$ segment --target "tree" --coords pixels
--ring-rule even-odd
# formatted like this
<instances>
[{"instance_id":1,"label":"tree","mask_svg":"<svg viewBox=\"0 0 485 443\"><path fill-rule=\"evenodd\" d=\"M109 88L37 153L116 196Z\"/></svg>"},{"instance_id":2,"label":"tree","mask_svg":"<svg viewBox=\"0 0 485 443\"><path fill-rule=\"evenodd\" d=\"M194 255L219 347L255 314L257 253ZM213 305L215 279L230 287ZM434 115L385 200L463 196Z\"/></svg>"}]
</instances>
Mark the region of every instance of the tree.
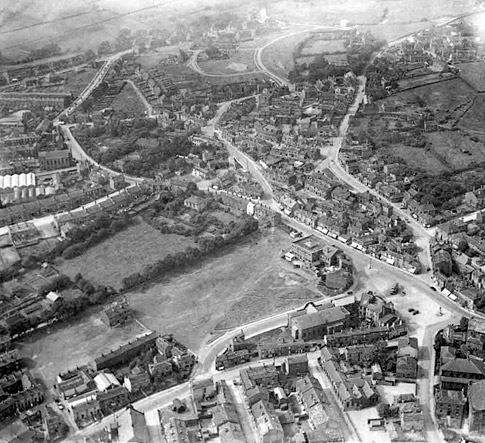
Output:
<instances>
[{"instance_id":1,"label":"tree","mask_svg":"<svg viewBox=\"0 0 485 443\"><path fill-rule=\"evenodd\" d=\"M390 415L390 405L386 403L382 402L383 403L379 403L376 408L378 413L379 417L384 418L388 418Z\"/></svg>"}]
</instances>

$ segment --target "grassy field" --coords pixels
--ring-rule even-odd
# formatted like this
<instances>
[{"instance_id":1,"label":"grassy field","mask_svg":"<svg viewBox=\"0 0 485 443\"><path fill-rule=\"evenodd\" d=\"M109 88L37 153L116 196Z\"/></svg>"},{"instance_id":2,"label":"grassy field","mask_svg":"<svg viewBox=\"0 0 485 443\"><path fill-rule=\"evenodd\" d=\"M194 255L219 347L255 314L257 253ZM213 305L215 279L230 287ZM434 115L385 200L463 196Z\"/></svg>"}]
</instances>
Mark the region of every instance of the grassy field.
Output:
<instances>
[{"instance_id":1,"label":"grassy field","mask_svg":"<svg viewBox=\"0 0 485 443\"><path fill-rule=\"evenodd\" d=\"M20 348L21 356L25 357L34 371L41 375L49 386L55 383L56 374L88 363L98 356L122 345L144 334L148 331L135 321L118 328L111 328L101 321L101 308L90 309L83 317L72 322L67 326L56 326L45 331L36 333L20 342Z\"/></svg>"},{"instance_id":2,"label":"grassy field","mask_svg":"<svg viewBox=\"0 0 485 443\"><path fill-rule=\"evenodd\" d=\"M451 80L430 85L423 86L409 91L400 92L383 100L384 103L389 102L398 105L404 109L414 110L415 111L419 109L416 102L417 97L422 98L428 108L434 112L438 121L442 118L449 117L453 121L459 118L470 104L475 94L473 89L460 79Z\"/></svg>"},{"instance_id":3,"label":"grassy field","mask_svg":"<svg viewBox=\"0 0 485 443\"><path fill-rule=\"evenodd\" d=\"M145 291L133 291L127 295L132 307L136 310L138 319L149 328L163 333L172 332L192 349L197 350L208 336L218 328L236 326L301 304L307 299L312 299L318 294L311 289L316 287L315 278L295 270L280 258L283 249L288 249L291 243L289 236L279 230L274 233L263 236L255 234L242 243L218 256L206 259L200 266L166 281L155 284Z\"/></svg>"},{"instance_id":4,"label":"grassy field","mask_svg":"<svg viewBox=\"0 0 485 443\"><path fill-rule=\"evenodd\" d=\"M479 92L485 92L485 62L474 62L472 63L464 63L459 65L460 72L460 76L471 85Z\"/></svg>"},{"instance_id":5,"label":"grassy field","mask_svg":"<svg viewBox=\"0 0 485 443\"><path fill-rule=\"evenodd\" d=\"M472 141L469 136L458 131L445 132L435 132L427 134L428 140L432 142L432 152L452 169L456 170L468 167L472 163L480 163L485 161L485 145L481 142Z\"/></svg>"},{"instance_id":6,"label":"grassy field","mask_svg":"<svg viewBox=\"0 0 485 443\"><path fill-rule=\"evenodd\" d=\"M117 112L123 115L124 113L127 117L134 116L142 116L147 110L143 102L131 84L127 83L113 101L111 107Z\"/></svg>"},{"instance_id":7,"label":"grassy field","mask_svg":"<svg viewBox=\"0 0 485 443\"><path fill-rule=\"evenodd\" d=\"M301 52L302 55L330 54L338 52L345 52L344 44L345 40L325 40L324 33L320 39L313 39L305 45Z\"/></svg>"},{"instance_id":8,"label":"grassy field","mask_svg":"<svg viewBox=\"0 0 485 443\"><path fill-rule=\"evenodd\" d=\"M315 291L316 279L300 270L294 270L292 266L280 258L283 249L289 249L291 238L279 230L265 236L254 234L238 245L224 251L220 255L206 259L203 263L187 272L158 283L143 291L139 290L125 294L138 319L143 326L161 333L172 333L191 349L197 351L209 335L219 327L229 327L302 305L305 301L322 296ZM32 336L21 343L21 355L33 359L31 366L51 383L59 372L87 363L99 354L120 346L147 331L136 322L111 330L100 319L102 306L92 308L77 320ZM102 272L107 274L112 262L119 262L124 257L112 257ZM81 257L95 269L95 263L89 253ZM120 239L120 254L127 245ZM125 264L124 268L133 273L132 267Z\"/></svg>"},{"instance_id":9,"label":"grassy field","mask_svg":"<svg viewBox=\"0 0 485 443\"><path fill-rule=\"evenodd\" d=\"M266 67L275 74L287 77L289 72L294 68L293 53L296 46L307 38L312 33L308 32L298 34L286 37L278 41L264 49L261 55L261 58Z\"/></svg>"},{"instance_id":10,"label":"grassy field","mask_svg":"<svg viewBox=\"0 0 485 443\"><path fill-rule=\"evenodd\" d=\"M228 59L222 60L214 60L200 61L198 64L203 71L212 74L233 74L239 72L249 72L257 70L256 66L254 63L254 49L247 48L238 50L233 56ZM234 69L233 67L239 66L246 69Z\"/></svg>"},{"instance_id":11,"label":"grassy field","mask_svg":"<svg viewBox=\"0 0 485 443\"><path fill-rule=\"evenodd\" d=\"M403 159L409 167L422 169L435 174L448 170L448 167L444 164L430 152L422 148L417 148L398 144L385 148L385 151L390 153L395 156Z\"/></svg>"},{"instance_id":12,"label":"grassy field","mask_svg":"<svg viewBox=\"0 0 485 443\"><path fill-rule=\"evenodd\" d=\"M194 242L189 238L173 234L162 234L143 221L138 223L120 232L98 245L91 248L82 256L69 260L61 260L56 265L61 272L73 277L79 272L87 279L97 283L120 288L123 278L128 275L141 270L147 265L170 254L185 250L189 246L193 246Z\"/></svg>"},{"instance_id":13,"label":"grassy field","mask_svg":"<svg viewBox=\"0 0 485 443\"><path fill-rule=\"evenodd\" d=\"M475 131L484 135L485 131L483 117L485 114L485 94L480 94L476 96L471 107L462 117L459 122L459 126L465 130Z\"/></svg>"}]
</instances>

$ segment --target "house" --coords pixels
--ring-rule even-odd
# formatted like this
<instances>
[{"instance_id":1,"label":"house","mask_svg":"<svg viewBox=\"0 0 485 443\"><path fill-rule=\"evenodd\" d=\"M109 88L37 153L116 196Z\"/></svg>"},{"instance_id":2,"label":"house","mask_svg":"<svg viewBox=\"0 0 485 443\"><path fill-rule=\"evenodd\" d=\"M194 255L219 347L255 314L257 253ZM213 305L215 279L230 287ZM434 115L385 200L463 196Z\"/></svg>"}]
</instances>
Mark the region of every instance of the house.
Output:
<instances>
[{"instance_id":1,"label":"house","mask_svg":"<svg viewBox=\"0 0 485 443\"><path fill-rule=\"evenodd\" d=\"M149 371L151 376L155 379L161 379L172 376L173 371L173 367L171 362L164 356L158 354L153 357L153 363L149 363Z\"/></svg>"},{"instance_id":2,"label":"house","mask_svg":"<svg viewBox=\"0 0 485 443\"><path fill-rule=\"evenodd\" d=\"M339 306L329 307L326 309L311 313L297 316L290 319L290 327L292 336L296 340L303 340L322 339L325 335L340 331L346 327L350 317L349 311L343 307Z\"/></svg>"},{"instance_id":3,"label":"house","mask_svg":"<svg viewBox=\"0 0 485 443\"><path fill-rule=\"evenodd\" d=\"M471 355L470 358L456 358L442 365L440 369L440 388L443 389L463 391L466 396L468 388L472 382L482 380L485 378L484 364L482 359L473 358Z\"/></svg>"},{"instance_id":4,"label":"house","mask_svg":"<svg viewBox=\"0 0 485 443\"><path fill-rule=\"evenodd\" d=\"M284 369L287 374L291 376L303 375L308 373L308 359L307 354L302 354L300 355L293 355L287 357L284 363Z\"/></svg>"},{"instance_id":5,"label":"house","mask_svg":"<svg viewBox=\"0 0 485 443\"><path fill-rule=\"evenodd\" d=\"M116 420L114 426L111 427L112 443L125 443L129 442L144 443L150 443L151 441L146 421L145 414L137 410L131 405L122 412L116 414Z\"/></svg>"},{"instance_id":6,"label":"house","mask_svg":"<svg viewBox=\"0 0 485 443\"><path fill-rule=\"evenodd\" d=\"M190 196L190 197L184 200L184 206L195 210L199 212L203 211L206 207L208 202L204 199L197 196Z\"/></svg>"},{"instance_id":7,"label":"house","mask_svg":"<svg viewBox=\"0 0 485 443\"><path fill-rule=\"evenodd\" d=\"M469 418L469 427L470 431L478 431L482 433L485 432L485 382L483 379L482 381L474 382L471 385L469 389L469 407L470 411Z\"/></svg>"},{"instance_id":8,"label":"house","mask_svg":"<svg viewBox=\"0 0 485 443\"><path fill-rule=\"evenodd\" d=\"M296 381L296 391L298 398L304 406L311 422L314 428L316 428L327 423L329 419L324 407L325 397L323 390L318 380L308 375L303 378Z\"/></svg>"},{"instance_id":9,"label":"house","mask_svg":"<svg viewBox=\"0 0 485 443\"><path fill-rule=\"evenodd\" d=\"M129 392L136 392L141 391L151 385L150 377L148 373L139 367L134 367L124 378L124 385Z\"/></svg>"},{"instance_id":10,"label":"house","mask_svg":"<svg viewBox=\"0 0 485 443\"><path fill-rule=\"evenodd\" d=\"M466 401L462 391L446 390L438 389L435 395L435 409L437 417L454 421L456 427L460 428L463 419Z\"/></svg>"},{"instance_id":11,"label":"house","mask_svg":"<svg viewBox=\"0 0 485 443\"><path fill-rule=\"evenodd\" d=\"M273 406L267 401L261 400L252 405L251 410L256 425L256 429L259 436L259 443L284 443L284 436L283 429L278 417L275 412Z\"/></svg>"},{"instance_id":12,"label":"house","mask_svg":"<svg viewBox=\"0 0 485 443\"><path fill-rule=\"evenodd\" d=\"M104 310L101 318L104 323L111 327L115 327L123 324L129 321L133 318L133 313L129 306L128 300L125 297L121 300L113 303Z\"/></svg>"},{"instance_id":13,"label":"house","mask_svg":"<svg viewBox=\"0 0 485 443\"><path fill-rule=\"evenodd\" d=\"M302 262L305 267L310 268L314 266L324 265L328 267L338 265L339 260L338 259L340 251L339 249L326 244L318 237L312 234L310 236L304 237L293 242L290 252L295 255L298 260Z\"/></svg>"}]
</instances>

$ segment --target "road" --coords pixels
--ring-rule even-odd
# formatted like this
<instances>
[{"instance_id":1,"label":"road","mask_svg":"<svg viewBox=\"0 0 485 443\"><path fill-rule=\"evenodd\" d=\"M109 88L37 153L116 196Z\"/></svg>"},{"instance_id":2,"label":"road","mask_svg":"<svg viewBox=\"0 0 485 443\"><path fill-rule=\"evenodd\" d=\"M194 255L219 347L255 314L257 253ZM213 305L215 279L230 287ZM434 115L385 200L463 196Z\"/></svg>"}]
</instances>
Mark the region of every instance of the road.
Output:
<instances>
[{"instance_id":1,"label":"road","mask_svg":"<svg viewBox=\"0 0 485 443\"><path fill-rule=\"evenodd\" d=\"M86 87L81 93L74 101L69 107L64 110L54 119L53 123L55 126L59 124L60 118L64 116L68 116L89 97L96 88L101 84L112 65L121 57L124 55L132 52L132 49L119 52L108 57L94 77Z\"/></svg>"},{"instance_id":2,"label":"road","mask_svg":"<svg viewBox=\"0 0 485 443\"><path fill-rule=\"evenodd\" d=\"M262 54L265 49L275 43L288 37L308 32L313 30L322 29L346 29L344 28L339 28L328 26L310 25L306 25L304 29L293 31L277 37L263 45L257 48L254 54L254 62L256 66L259 70L263 72L276 83L281 86L290 86L291 84L288 79L278 75L268 69L264 64L262 60Z\"/></svg>"}]
</instances>

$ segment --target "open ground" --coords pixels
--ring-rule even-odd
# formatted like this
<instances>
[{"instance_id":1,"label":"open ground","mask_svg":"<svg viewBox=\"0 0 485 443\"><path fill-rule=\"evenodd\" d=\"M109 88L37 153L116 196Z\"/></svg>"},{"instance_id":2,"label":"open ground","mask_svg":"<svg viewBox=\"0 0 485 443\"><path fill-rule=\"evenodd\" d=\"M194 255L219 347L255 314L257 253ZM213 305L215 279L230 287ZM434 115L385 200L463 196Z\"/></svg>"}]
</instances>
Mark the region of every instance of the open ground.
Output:
<instances>
[{"instance_id":1,"label":"open ground","mask_svg":"<svg viewBox=\"0 0 485 443\"><path fill-rule=\"evenodd\" d=\"M254 63L254 49L250 48L241 48L230 57L231 58L220 60L210 60L197 62L204 72L211 74L232 74L240 72L242 73L254 71L258 69Z\"/></svg>"},{"instance_id":2,"label":"open ground","mask_svg":"<svg viewBox=\"0 0 485 443\"><path fill-rule=\"evenodd\" d=\"M117 95L111 104L111 108L116 112L122 115L124 114L128 117L135 115L138 116L142 116L146 111L145 105L131 84L127 83L123 88L121 92Z\"/></svg>"},{"instance_id":3,"label":"open ground","mask_svg":"<svg viewBox=\"0 0 485 443\"><path fill-rule=\"evenodd\" d=\"M167 255L183 251L189 246L196 245L190 238L172 234L163 234L140 219L136 224L132 225L101 243L91 248L82 256L69 260L60 259L56 266L61 272L71 277L79 273L92 282L120 289L123 278L130 274L140 271L145 266L163 258Z\"/></svg>"}]
</instances>

